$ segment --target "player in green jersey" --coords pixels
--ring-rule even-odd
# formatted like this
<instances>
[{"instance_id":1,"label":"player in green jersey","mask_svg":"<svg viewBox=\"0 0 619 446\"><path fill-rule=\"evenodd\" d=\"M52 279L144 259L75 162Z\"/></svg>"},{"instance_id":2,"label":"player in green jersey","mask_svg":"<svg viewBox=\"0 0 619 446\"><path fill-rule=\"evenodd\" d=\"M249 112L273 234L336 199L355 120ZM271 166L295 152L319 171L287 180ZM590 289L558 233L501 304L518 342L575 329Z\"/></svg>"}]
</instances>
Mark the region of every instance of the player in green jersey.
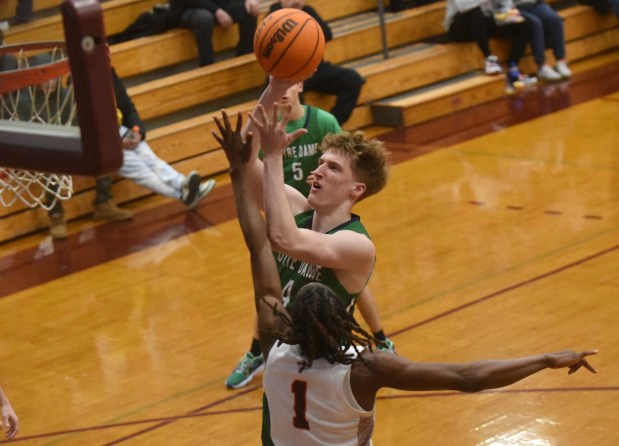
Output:
<instances>
[{"instance_id":1,"label":"player in green jersey","mask_svg":"<svg viewBox=\"0 0 619 446\"><path fill-rule=\"evenodd\" d=\"M234 133L226 119L221 141L231 167L231 176L238 218L250 254L254 291L254 301L260 329L260 340L267 362L264 381L265 394L274 409L263 423L263 446L282 445L315 445L370 444L374 424L376 394L381 387L412 391L451 390L474 392L509 385L547 368L568 368L569 375L584 367L595 374L596 370L588 361L588 356L597 354L597 350L577 352L568 350L513 359L476 361L458 364L413 362L405 358L372 349L375 340L362 329L339 301L339 296L323 284L313 283L304 286L296 296L294 309L284 308L278 275L258 203L251 193L251 185L245 168L250 150L249 141L243 142L240 133L240 124Z\"/></svg>"},{"instance_id":2,"label":"player in green jersey","mask_svg":"<svg viewBox=\"0 0 619 446\"><path fill-rule=\"evenodd\" d=\"M342 130L333 115L321 109L302 104L300 98L303 88L303 82L290 84L278 100L279 105L289 106L288 121L285 127L287 133L291 134L301 129L305 130L284 149L283 156L283 175L285 183L300 191L306 198L310 192L310 186L307 179L313 170L317 168L321 154L319 148L325 136L331 134L340 134ZM280 252L276 257L280 274L285 295L293 295L306 283L311 280L312 274L321 274L319 281L341 291L346 305L352 312L352 306L356 301L362 315L375 337L383 342L378 345L385 350L394 351L394 344L384 334L376 303L369 288L347 292L337 281L337 274L331 270L292 259ZM260 350L257 331L254 332L249 351L245 353L227 379L225 384L229 388L239 388L248 384L256 373L262 370L264 360ZM353 225L368 238L367 233L359 221L359 217L355 217L357 223L346 228L350 230ZM259 134L254 136L255 147L259 146ZM284 267L283 262L293 262L296 269L291 269L290 264ZM263 198L259 197L261 203Z\"/></svg>"},{"instance_id":3,"label":"player in green jersey","mask_svg":"<svg viewBox=\"0 0 619 446\"><path fill-rule=\"evenodd\" d=\"M293 140L307 132L302 128L290 134L285 131L291 106L281 107L275 102L270 117L262 104L268 102L273 94L287 87L284 81L272 79L256 110L250 117L253 127L259 132L260 144L264 151L264 162L260 163L257 156L250 156L245 171L251 186L247 189L254 192L256 202L264 203L269 239L280 262L280 268L287 268L295 273L290 284L291 291L307 283L326 280L338 293L338 297L352 311L356 298L366 286L375 264L375 247L352 209L356 202L380 191L386 184L388 173L387 154L382 143L373 139L367 140L361 132L330 134L324 138L318 165L312 172L312 182L309 196L305 197L298 191L284 183L283 153ZM223 147L238 145L243 136L238 119L236 132L232 129L226 113L222 112L223 122L215 118L222 136L213 133ZM268 402L265 398L263 416L263 445L272 445L267 421L270 419ZM245 363L250 369L255 363L248 352ZM282 288L286 288L288 283L282 283ZM252 373L245 380L251 380Z\"/></svg>"},{"instance_id":4,"label":"player in green jersey","mask_svg":"<svg viewBox=\"0 0 619 446\"><path fill-rule=\"evenodd\" d=\"M310 172L316 168L320 154L318 149L325 135L332 133L340 133L342 130L335 117L327 111L301 103L300 96L303 90L303 83L297 83L288 88L278 103L283 105L290 104L291 109L286 131L290 133L302 128L308 131L295 140L285 149L283 162L285 183L300 191L305 197L309 195L310 187L306 180Z\"/></svg>"}]
</instances>

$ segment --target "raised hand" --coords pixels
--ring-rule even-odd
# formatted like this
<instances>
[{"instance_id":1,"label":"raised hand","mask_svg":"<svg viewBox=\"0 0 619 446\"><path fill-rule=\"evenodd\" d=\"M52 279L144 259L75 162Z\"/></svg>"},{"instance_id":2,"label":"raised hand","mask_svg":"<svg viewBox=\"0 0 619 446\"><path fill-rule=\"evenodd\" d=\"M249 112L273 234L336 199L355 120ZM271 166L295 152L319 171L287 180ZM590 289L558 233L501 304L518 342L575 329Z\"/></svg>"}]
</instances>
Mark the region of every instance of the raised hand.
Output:
<instances>
[{"instance_id":1,"label":"raised hand","mask_svg":"<svg viewBox=\"0 0 619 446\"><path fill-rule=\"evenodd\" d=\"M220 26L224 28L225 29L230 28L233 24L233 18L224 10L220 8L216 10L215 15L216 19Z\"/></svg>"},{"instance_id":2,"label":"raised hand","mask_svg":"<svg viewBox=\"0 0 619 446\"><path fill-rule=\"evenodd\" d=\"M254 16L258 16L258 15L260 11L260 4L258 0L245 0L245 6L246 12L250 15Z\"/></svg>"},{"instance_id":3,"label":"raised hand","mask_svg":"<svg viewBox=\"0 0 619 446\"><path fill-rule=\"evenodd\" d=\"M240 112L238 112L236 126L233 131L226 110L221 110L223 123L219 118L213 117L221 135L220 137L213 129L211 131L214 137L222 147L229 162L231 172L237 171L241 169L246 165L252 154L252 133L248 133L244 142L241 134L242 124L242 117Z\"/></svg>"},{"instance_id":4,"label":"raised hand","mask_svg":"<svg viewBox=\"0 0 619 446\"><path fill-rule=\"evenodd\" d=\"M551 363L550 368L561 368L565 367L569 368L568 374L571 374L575 372L583 366L592 373L597 373L597 370L589 364L585 357L597 354L599 350L584 351L579 353L569 350L549 354L549 356Z\"/></svg>"},{"instance_id":5,"label":"raised hand","mask_svg":"<svg viewBox=\"0 0 619 446\"><path fill-rule=\"evenodd\" d=\"M255 111L249 115L249 119L258 131L260 135L261 148L266 155L274 154L282 156L285 148L289 146L291 142L307 132L307 130L302 128L290 133L286 133L286 126L289 120L289 114L291 110L291 105L280 106L276 101L273 105L272 115L270 120L263 106L260 103ZM282 118L278 120L278 114Z\"/></svg>"},{"instance_id":6,"label":"raised hand","mask_svg":"<svg viewBox=\"0 0 619 446\"><path fill-rule=\"evenodd\" d=\"M134 150L138 145L141 141L141 137L140 130L138 126L134 126L132 129L128 129L122 137L122 145L123 149L130 150Z\"/></svg>"}]
</instances>

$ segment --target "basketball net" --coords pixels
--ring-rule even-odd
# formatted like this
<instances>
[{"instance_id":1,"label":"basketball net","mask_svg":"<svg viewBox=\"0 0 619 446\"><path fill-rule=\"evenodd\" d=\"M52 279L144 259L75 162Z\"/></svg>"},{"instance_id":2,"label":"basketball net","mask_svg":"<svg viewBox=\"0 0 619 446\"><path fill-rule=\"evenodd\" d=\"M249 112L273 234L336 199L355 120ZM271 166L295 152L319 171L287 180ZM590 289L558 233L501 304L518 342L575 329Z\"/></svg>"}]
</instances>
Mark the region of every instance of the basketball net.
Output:
<instances>
[{"instance_id":1,"label":"basketball net","mask_svg":"<svg viewBox=\"0 0 619 446\"><path fill-rule=\"evenodd\" d=\"M0 85L12 85L14 78L19 78L19 85L15 82L16 88L7 87L0 97L0 119L32 124L33 129L39 124L66 126L76 125L77 112L73 86L69 79L69 69L63 43L59 42L40 43L37 55L30 51L26 51L18 45L5 48L15 48L10 52L2 55L2 65L0 73ZM59 200L68 200L73 194L72 176L66 175L0 167L0 204L10 208L18 199L31 208L40 206L47 210L52 209ZM31 81L24 80L32 77Z\"/></svg>"}]
</instances>

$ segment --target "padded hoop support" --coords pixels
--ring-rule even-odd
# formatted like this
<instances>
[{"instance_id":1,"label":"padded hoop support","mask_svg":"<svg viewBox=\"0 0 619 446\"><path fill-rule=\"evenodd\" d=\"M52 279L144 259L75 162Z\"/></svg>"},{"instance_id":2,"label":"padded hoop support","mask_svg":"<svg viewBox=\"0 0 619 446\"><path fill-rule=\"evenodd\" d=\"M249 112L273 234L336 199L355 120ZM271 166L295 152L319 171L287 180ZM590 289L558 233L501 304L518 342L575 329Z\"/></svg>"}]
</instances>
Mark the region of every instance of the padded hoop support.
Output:
<instances>
[{"instance_id":1,"label":"padded hoop support","mask_svg":"<svg viewBox=\"0 0 619 446\"><path fill-rule=\"evenodd\" d=\"M65 30L66 46L74 89L80 130L72 132L62 128L54 129L54 126L44 126L42 136L34 137L32 126L16 126L14 122L0 122L0 166L47 172L93 176L97 176L118 170L122 163L122 148L118 127L112 79L101 8L98 0L65 0L61 6Z\"/></svg>"}]
</instances>

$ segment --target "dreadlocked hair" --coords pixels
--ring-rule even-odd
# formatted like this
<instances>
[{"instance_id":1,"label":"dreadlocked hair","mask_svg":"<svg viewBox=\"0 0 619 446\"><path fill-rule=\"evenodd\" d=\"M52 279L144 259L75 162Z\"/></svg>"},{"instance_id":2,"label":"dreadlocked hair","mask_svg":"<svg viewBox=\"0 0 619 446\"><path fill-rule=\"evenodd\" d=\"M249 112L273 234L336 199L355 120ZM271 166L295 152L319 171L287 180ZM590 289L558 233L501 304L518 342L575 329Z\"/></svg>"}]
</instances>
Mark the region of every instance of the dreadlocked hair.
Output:
<instances>
[{"instance_id":1,"label":"dreadlocked hair","mask_svg":"<svg viewBox=\"0 0 619 446\"><path fill-rule=\"evenodd\" d=\"M362 355L355 355L346 351L352 346L359 353L364 346L371 351L377 340L363 329L346 309L344 305L330 288L320 283L310 283L301 288L297 294L289 317L273 307L275 313L284 320L285 329L269 333L284 343L293 345L298 344L304 357L303 361L299 362L299 372L312 366L314 359L325 358L329 363L352 364L357 358L364 362Z\"/></svg>"},{"instance_id":2,"label":"dreadlocked hair","mask_svg":"<svg viewBox=\"0 0 619 446\"><path fill-rule=\"evenodd\" d=\"M343 132L336 134L327 134L324 138L319 149L323 152L330 150L340 153L349 158L352 162L351 166L357 180L365 184L366 190L360 198L360 200L377 193L384 188L387 182L390 167L388 161L389 153L386 149L383 142L375 139L370 139L366 138L363 132L358 130L354 130L351 132Z\"/></svg>"}]
</instances>

